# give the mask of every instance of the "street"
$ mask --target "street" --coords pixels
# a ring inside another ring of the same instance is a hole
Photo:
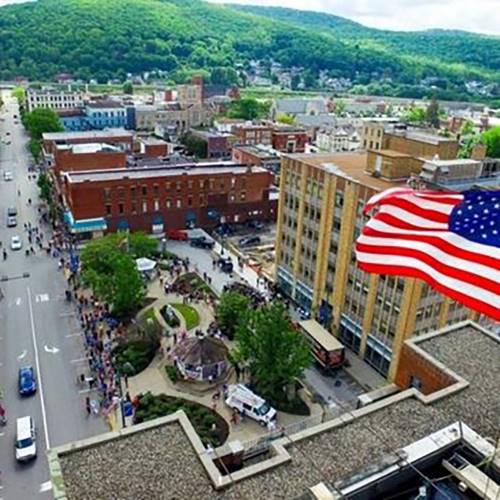
[[[35,255],[25,256],[25,250],[29,243],[24,224],[30,222],[34,226],[39,226],[37,213],[38,191],[35,180],[28,180],[28,166],[31,159],[26,147],[27,137],[19,120],[13,119],[19,113],[17,104],[8,91],[3,91],[2,98],[6,104],[0,112],[0,137],[2,141],[0,153],[0,239],[9,256],[0,262],[0,309],[0,387],[3,394],[1,405],[6,409],[7,425],[0,428],[0,468],[2,472],[0,499],[50,498],[51,488],[45,451],[49,448],[104,432],[108,429],[101,417],[86,417],[84,403],[85,391],[80,391],[75,379],[85,363],[81,334],[73,306],[64,300],[65,280],[56,260],[38,249]],[[16,419],[25,415],[33,416],[36,425],[38,457],[29,464],[17,464],[14,454]],[[18,392],[18,369],[26,364],[34,367],[39,389],[34,395],[22,398]],[[6,228],[7,207],[17,207],[17,227]],[[19,250],[10,250],[10,240],[15,234],[21,237],[24,246]],[[5,170],[13,172],[13,180],[4,180]],[[44,226],[45,239],[49,239],[48,226]]]

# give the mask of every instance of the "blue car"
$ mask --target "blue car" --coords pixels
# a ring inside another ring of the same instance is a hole
[[[19,368],[19,391],[20,395],[25,396],[35,393],[37,388],[36,384],[36,380],[34,372],[33,367],[29,366]]]

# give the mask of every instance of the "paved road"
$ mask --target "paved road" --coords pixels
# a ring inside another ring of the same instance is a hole
[[[8,259],[0,262],[0,277],[8,277],[8,281],[0,281],[0,287],[4,296],[0,301],[0,386],[4,394],[3,404],[7,409],[8,425],[0,428],[0,466],[3,478],[0,491],[0,499],[13,499],[50,498],[49,474],[45,452],[47,448],[104,432],[108,429],[100,418],[86,418],[83,404],[85,394],[79,392],[75,379],[84,362],[80,334],[73,307],[64,301],[65,279],[57,269],[57,261],[42,253],[26,258],[24,248],[20,251],[8,250]],[[37,225],[36,207],[27,204],[29,196],[36,204],[37,190],[35,182],[27,177],[29,158],[25,145],[27,140],[22,125],[14,123],[13,115],[18,114],[17,105],[5,91],[2,97],[7,104],[0,114],[0,141],[11,141],[10,145],[0,144],[0,240],[4,247],[9,247],[11,235],[19,234],[25,246],[28,242],[22,225],[28,221]],[[25,415],[33,415],[37,428],[38,459],[21,467],[14,458],[15,419]],[[26,363],[34,366],[39,376],[39,389],[35,396],[20,398],[17,391],[17,370]],[[16,206],[18,213],[18,228],[6,228],[6,210],[8,206]],[[14,181],[3,181],[4,170],[13,171]],[[29,277],[22,277],[24,273],[29,273]],[[21,196],[16,193],[20,188]]]

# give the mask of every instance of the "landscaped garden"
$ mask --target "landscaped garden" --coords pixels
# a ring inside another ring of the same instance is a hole
[[[200,277],[195,273],[192,272],[181,275],[174,283],[177,292],[183,295],[194,295],[202,293],[207,295],[214,299],[217,298],[216,295],[210,286]]]
[[[189,305],[180,303],[171,303],[170,305],[174,308],[181,314],[185,321],[187,331],[190,330],[198,326],[200,321],[199,319],[199,315],[195,308]]]
[[[174,309],[171,305],[167,304],[160,309],[160,312],[165,321],[171,328],[175,328],[179,327],[181,323],[175,310]]]
[[[139,396],[139,402],[135,412],[135,423],[139,423],[155,419],[156,418],[166,416],[182,409],[186,414],[200,438],[205,445],[209,444],[214,447],[222,445],[227,439],[229,432],[229,427],[225,420],[215,412],[204,406],[184,399],[168,396],[164,394],[156,395],[156,396],[148,392]]]

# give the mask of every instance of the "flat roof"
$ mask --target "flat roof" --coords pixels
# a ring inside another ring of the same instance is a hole
[[[83,144],[70,144],[58,145],[56,149],[66,149],[70,150],[74,154],[86,154],[95,153],[103,151],[112,152],[120,152],[120,149],[111,145],[104,143],[85,143]]]
[[[325,329],[322,325],[315,320],[311,320],[313,319],[299,322],[300,327],[308,334],[325,349],[328,351],[333,351],[343,349],[344,345],[331,333]]]
[[[378,150],[374,151],[370,150],[369,153],[378,154],[389,157],[394,158],[412,158],[412,156],[406,153],[400,152],[395,150],[387,149],[380,149],[382,150]]]
[[[390,181],[380,178],[376,178],[366,171],[367,159],[367,153],[363,151],[358,152],[346,153],[314,154],[305,153],[291,154],[285,154],[283,157],[302,162],[316,168],[321,168],[327,171],[378,191],[405,184],[402,182]]]
[[[498,413],[500,378],[500,337],[468,321],[406,341],[405,348],[411,349],[437,369],[446,371],[454,381],[450,387],[426,396],[414,388],[406,389],[382,400],[272,442],[270,450],[271,457],[227,476],[221,476],[197,440],[190,437],[189,429],[161,418],[156,425],[152,422],[111,434],[106,438],[91,438],[85,442],[67,445],[49,452],[49,461],[56,452],[63,476],[53,482],[56,486],[65,485],[67,498],[106,498],[111,490],[119,498],[161,498],[167,490],[170,496],[180,498],[230,499],[253,498],[301,498],[313,486],[321,482],[334,485],[356,475],[359,480],[387,467],[387,459],[394,460],[398,451],[457,422],[463,422],[481,436],[497,437],[499,426]],[[214,484],[225,488],[220,490],[214,489]]]
[[[138,140],[143,143],[147,145],[164,145],[168,144],[168,142],[162,139],[155,137],[140,137]]]
[[[215,164],[209,163],[197,163],[166,165],[150,167],[146,166],[120,169],[78,171],[64,173],[69,183],[80,183],[89,181],[96,182],[111,181],[129,179],[140,179],[160,177],[167,177],[185,175],[214,175],[227,173],[238,174],[244,174],[248,172],[251,167],[251,173],[262,172],[268,172],[263,167],[242,165],[228,161]]]
[[[432,159],[426,160],[426,163],[441,167],[457,166],[476,165],[481,164],[481,161],[476,160],[472,159],[468,159],[456,158],[458,159],[442,160],[434,160]]]
[[[437,145],[443,142],[455,142],[455,139],[437,135],[429,132],[417,130],[407,129],[393,130],[395,129],[390,129],[385,132],[387,134],[406,138],[410,140],[413,140],[430,144]]]
[[[236,149],[258,157],[262,159],[275,159],[279,160],[280,156],[279,152],[271,147],[267,148],[257,146],[253,145],[235,145],[232,150]]]
[[[123,104],[120,102],[115,101],[111,100],[102,100],[98,101],[90,101],[86,103],[86,106],[92,108],[102,109],[111,108],[122,108]]]
[[[133,134],[123,128],[109,128],[101,130],[67,132],[62,132],[44,133],[42,136],[43,140],[56,141],[61,141],[75,139],[93,139],[102,138],[123,137],[132,138]]]

